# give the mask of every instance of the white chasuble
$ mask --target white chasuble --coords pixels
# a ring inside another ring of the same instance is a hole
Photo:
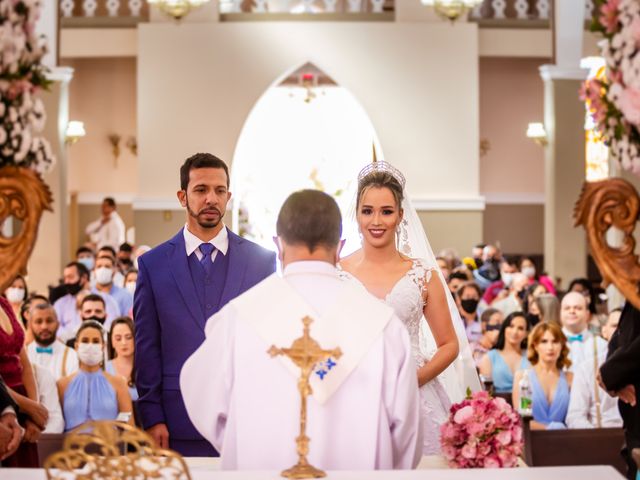
[[[340,279],[334,266],[324,262],[293,262],[286,267],[283,279],[274,274],[230,303],[208,320],[206,341],[186,362],[181,374],[181,389],[189,417],[199,432],[221,452],[223,469],[246,469],[279,470],[292,466],[297,460],[295,439],[299,433],[300,397],[297,385],[301,370],[283,355],[272,359],[267,352],[270,347],[286,348],[303,335],[302,317],[309,316],[313,321],[310,325],[310,335],[324,350],[341,349],[342,357],[318,364],[310,379],[313,394],[308,399],[307,437],[311,438],[309,460],[314,466],[328,470],[351,470],[413,468],[420,456],[419,403],[416,373],[406,329],[390,308],[372,296],[357,282]]]

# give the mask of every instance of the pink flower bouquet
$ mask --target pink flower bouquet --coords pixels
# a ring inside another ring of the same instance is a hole
[[[502,398],[491,398],[488,393],[483,391],[472,394],[468,391],[466,400],[451,406],[449,420],[441,426],[441,442],[443,454],[452,468],[491,468],[512,467],[516,466],[518,457],[523,451],[522,429],[518,413]]]

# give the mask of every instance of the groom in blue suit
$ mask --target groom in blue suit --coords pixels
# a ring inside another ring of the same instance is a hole
[[[161,447],[174,449],[185,456],[218,456],[214,448],[196,431],[186,412],[179,386],[179,374],[184,363],[205,339],[205,327],[207,320],[228,302],[275,272],[275,254],[235,234],[226,228],[222,220],[230,197],[228,168],[224,162],[211,154],[199,153],[187,159],[180,170],[181,190],[176,194],[187,214],[187,224],[173,238],[141,256],[138,260],[139,270],[134,300],[135,338],[136,385],[140,396],[137,408],[143,427]]]

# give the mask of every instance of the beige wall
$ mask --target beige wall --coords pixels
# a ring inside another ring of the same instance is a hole
[[[491,147],[488,153],[480,159],[480,189],[483,194],[502,193],[535,193],[542,194],[544,190],[544,150],[525,136],[528,123],[537,121],[542,123],[544,114],[544,88],[538,69],[541,64],[546,63],[544,59],[480,58],[480,138],[489,140]]]
[[[483,217],[484,243],[499,243],[502,251],[507,254],[519,254],[542,255],[544,250],[544,205],[487,205]]]
[[[69,149],[69,191],[83,192],[99,192],[107,194],[123,193],[135,193],[137,189],[137,178],[138,174],[137,159],[125,145],[127,138],[136,134],[136,58],[101,58],[97,59],[69,59],[64,62],[75,69],[74,79],[70,87],[70,119],[84,121],[87,135]],[[115,161],[107,135],[112,133],[116,133],[122,136],[120,157]]]
[[[136,210],[133,214],[136,227],[136,243],[139,245],[147,245],[154,247],[174,236],[185,224],[185,213],[181,210],[168,210],[164,211],[158,210]]]
[[[414,199],[424,196],[478,196],[478,73],[477,26],[473,24],[450,25],[443,23],[428,25],[417,23],[344,23],[230,22],[225,23],[169,25],[149,24],[139,26],[138,72],[139,194],[142,198],[174,196],[178,166],[190,154],[197,151],[213,151],[227,161],[232,159],[236,142],[246,118],[260,95],[282,75],[307,61],[311,61],[352,92],[364,107],[377,131],[385,157],[402,169],[408,178]],[[284,171],[287,165],[278,165],[277,159],[264,159]]]
[[[427,234],[432,248],[436,256],[441,249],[449,248],[453,248],[459,255],[464,256],[469,255],[473,246],[481,241],[482,237],[483,219],[483,213],[479,211],[432,211],[418,213]]]

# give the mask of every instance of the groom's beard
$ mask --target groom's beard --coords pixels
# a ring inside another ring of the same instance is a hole
[[[186,200],[186,206],[188,214],[195,219],[202,228],[213,228],[217,227],[225,215],[218,208],[214,207],[206,207],[202,209],[197,213],[192,210],[189,205],[188,198]],[[214,211],[218,213],[218,219],[213,221],[208,221],[204,219],[204,212],[210,212]]]

